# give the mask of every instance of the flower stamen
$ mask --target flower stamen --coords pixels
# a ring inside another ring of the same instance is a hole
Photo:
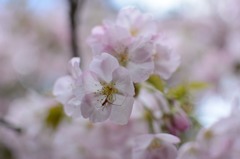
[[[113,103],[115,101],[115,97],[114,99],[116,93],[118,93],[118,91],[115,87],[115,83],[110,83],[108,84],[104,82],[101,82],[102,86],[103,86],[101,92],[100,90],[100,94],[104,95],[106,97],[102,99],[101,100],[102,104],[101,104],[104,110],[105,105],[106,106],[108,105],[106,104]]]
[[[125,53],[120,53],[118,56],[118,60],[120,65],[124,67],[127,65],[128,59],[128,54],[124,52]]]
[[[148,147],[148,150],[152,150],[155,149],[160,148],[162,144],[161,145],[161,140],[157,138],[156,138],[154,139],[153,139]]]

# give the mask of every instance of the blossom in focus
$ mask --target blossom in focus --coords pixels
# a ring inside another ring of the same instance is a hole
[[[180,140],[176,137],[172,135],[163,133],[161,134],[148,134],[139,136],[135,138],[135,145],[133,151],[133,159],[176,159],[177,155],[177,149],[175,145],[173,144],[176,144],[180,142]]]
[[[68,75],[61,77],[56,81],[54,85],[53,92],[54,96],[56,96],[57,100],[63,104],[66,114],[70,116],[77,117],[81,116],[80,107],[82,95],[83,95],[81,87],[82,87],[82,76],[81,78],[82,72],[79,65],[80,65],[80,58],[72,58],[69,62],[69,67],[70,75]]]
[[[93,29],[91,37],[89,39],[89,43],[95,55],[102,54],[100,53],[104,52],[108,53],[114,56],[118,61],[120,65],[126,68],[129,72],[134,83],[135,82],[142,82],[146,80],[150,75],[153,71],[153,67],[154,67],[153,63],[152,56],[153,45],[149,38],[140,37],[133,39],[131,38],[129,33],[126,29],[121,26],[114,24],[104,24],[106,25],[96,27]]]
[[[105,21],[102,25],[94,27],[88,41],[88,43],[92,49],[94,55],[98,55],[104,52],[108,53],[112,55],[118,59],[120,65],[128,69],[129,72],[134,83],[138,83],[147,80],[152,73],[159,75],[163,79],[168,79],[171,75],[176,70],[180,63],[180,59],[179,55],[169,49],[169,47],[164,45],[160,35],[157,29],[156,22],[150,14],[142,13],[137,9],[133,7],[126,7],[120,11],[116,21],[114,22]]]
[[[134,88],[133,83],[130,77],[128,72],[125,68],[120,66],[116,58],[106,53],[102,54],[94,57],[91,63],[90,62],[89,70],[83,73],[83,77],[84,93],[81,105],[81,110],[83,118],[89,118],[90,121],[95,122],[101,122],[109,119],[114,122],[118,124],[126,124],[131,114],[132,109],[134,100],[133,95],[134,97]]]

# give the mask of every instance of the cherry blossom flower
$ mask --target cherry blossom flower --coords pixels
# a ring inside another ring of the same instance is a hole
[[[89,39],[89,43],[95,55],[101,54],[103,51],[110,54],[117,58],[120,65],[128,69],[129,72],[134,83],[135,82],[142,82],[146,80],[153,71],[153,67],[154,67],[152,59],[153,44],[150,38],[146,38],[140,37],[141,38],[131,39],[129,36],[129,32],[124,28],[118,25],[114,24],[106,24],[103,26],[99,26],[93,29],[91,37]]]
[[[228,117],[224,118],[214,124],[210,127],[208,128],[204,128],[198,133],[196,141],[189,143],[184,144],[180,149],[178,159],[183,159],[190,158],[193,156],[194,159],[201,159],[205,158],[214,159],[235,159],[239,158],[239,151],[240,153],[239,145],[240,141],[239,139],[240,129],[240,125],[239,110],[234,110],[237,111],[233,113]]]
[[[125,68],[119,66],[118,60],[106,52],[98,56],[95,56],[91,63],[90,62],[89,70],[83,73],[84,94],[81,105],[81,110],[83,118],[89,118],[90,121],[95,122],[101,122],[109,119],[114,122],[118,124],[125,124],[127,123],[131,113],[134,100],[133,96],[134,94],[134,87],[128,72]]]
[[[70,75],[67,75],[59,78],[55,83],[53,90],[53,94],[56,96],[57,100],[63,104],[66,114],[73,117],[77,117],[81,116],[80,107],[82,95],[83,95],[81,87],[82,87],[82,76],[81,78],[82,72],[79,66],[80,62],[80,58],[72,58],[69,63],[69,67]]]
[[[180,63],[180,55],[171,50],[170,47],[165,44],[161,36],[161,35],[158,34],[154,36],[152,40],[153,40],[154,44],[153,58],[154,64],[154,74],[158,75],[162,78],[166,80],[169,79],[173,72],[175,72],[178,67],[179,67]]]
[[[156,22],[151,14],[146,13],[142,13],[136,8],[131,6],[129,7],[122,8],[118,15],[116,22],[116,24],[125,28],[126,28],[132,37],[150,37],[155,34],[156,34],[157,30],[157,27]]]
[[[133,150],[133,159],[176,159],[177,155],[177,149],[175,145],[173,144],[176,144],[180,142],[180,140],[176,137],[172,135],[163,133],[161,134],[148,134],[139,136],[135,138],[135,146]]]

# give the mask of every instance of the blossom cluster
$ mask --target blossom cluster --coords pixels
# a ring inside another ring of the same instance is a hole
[[[180,148],[178,158],[176,159],[204,159],[202,158],[211,159],[238,159],[240,150],[239,143],[240,143],[239,136],[240,130],[239,105],[236,106],[238,107],[234,107],[232,112],[229,116],[222,119],[215,123],[211,126],[208,128],[204,128],[199,132],[195,141],[190,142],[186,143]]]
[[[70,75],[60,78],[55,82],[53,93],[64,106],[65,111],[67,115],[75,117],[83,116],[93,122],[101,122],[108,119],[118,124],[126,124],[130,117],[134,101],[136,85],[137,84],[142,83],[149,79],[150,76],[155,74],[163,79],[168,79],[177,68],[179,65],[180,60],[179,55],[174,53],[163,41],[163,38],[157,30],[157,24],[153,17],[150,14],[142,13],[137,9],[133,7],[128,7],[121,10],[115,22],[109,21],[104,21],[102,25],[93,28],[92,32],[88,40],[88,43],[92,49],[94,56],[87,70],[82,71],[79,66],[80,62],[80,59],[75,57],[69,63],[69,67]]]
[[[65,3],[49,16],[49,11],[44,13],[46,17],[39,14],[32,14],[34,10],[30,9],[27,0],[20,5],[13,0],[8,5],[0,6],[0,19],[5,22],[0,27],[0,58],[1,62],[0,95],[0,158],[9,159],[41,159],[45,158],[58,159],[183,159],[238,159],[240,155],[240,143],[239,136],[240,132],[239,103],[234,107],[232,113],[208,127],[219,115],[228,113],[228,104],[234,97],[238,95],[240,62],[239,45],[239,22],[235,20],[240,7],[238,0],[219,1],[209,4],[211,10],[198,19],[190,10],[186,12],[179,11],[161,19],[161,23],[157,22],[152,15],[144,13],[133,7],[122,8],[115,21],[105,21],[94,29],[86,42],[92,50],[92,54],[81,48],[83,56],[94,55],[90,65],[84,65],[88,63],[77,57],[72,58],[69,62],[68,67],[69,74],[58,79],[54,86],[53,92],[57,101],[49,93],[49,83],[65,71],[64,66],[70,53],[76,55],[77,51],[72,53],[67,51],[69,43],[68,29],[65,20],[66,8]],[[165,31],[173,36],[172,46],[182,55],[181,67],[174,77],[169,79],[179,64],[179,55],[169,48],[167,40],[159,31],[158,27]],[[95,2],[80,8],[84,8],[86,19],[84,25],[88,26],[92,21],[89,15],[94,14],[94,20],[100,9],[92,11],[96,6]],[[202,94],[195,94],[203,88]],[[29,33],[23,40],[22,36]],[[109,120],[117,124],[106,122]],[[218,66],[221,60],[223,65]],[[106,7],[103,12],[108,12]],[[80,66],[85,66],[83,71]]]

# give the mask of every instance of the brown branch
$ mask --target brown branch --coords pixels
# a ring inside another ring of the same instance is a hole
[[[70,34],[71,42],[70,40],[71,46],[72,56],[74,57],[78,57],[78,55],[81,59],[81,52],[78,43],[78,37],[79,33],[77,31],[78,25],[80,25],[80,23],[77,18],[79,12],[82,8],[85,0],[68,0],[69,4],[69,14],[70,30]]]

